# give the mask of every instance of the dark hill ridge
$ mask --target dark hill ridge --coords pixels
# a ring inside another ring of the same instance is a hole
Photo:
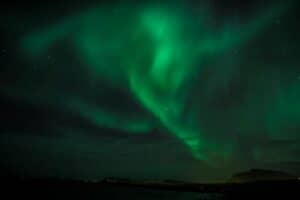
[[[297,176],[292,175],[285,172],[272,170],[260,169],[251,169],[251,170],[234,174],[231,178],[229,182],[236,183],[248,182],[263,181],[270,181],[289,180],[297,180]]]
[[[173,200],[186,199],[196,200],[203,199],[215,200],[242,199],[269,199],[273,197],[284,199],[288,196],[297,197],[293,199],[300,199],[300,180],[295,179],[283,180],[254,181],[250,182],[205,184],[184,182],[175,180],[161,181],[139,181],[121,178],[121,179],[112,177],[104,179],[101,181],[85,181],[64,179],[48,178],[41,179],[37,178],[33,179],[25,178],[2,177],[1,179],[3,184],[2,189],[2,195],[9,195],[12,199],[17,198],[44,199],[45,196],[48,199],[62,199],[64,198],[71,199],[148,199],[152,200],[167,199],[175,199]],[[257,173],[261,173],[265,170],[249,170]],[[262,174],[271,173],[268,171]]]

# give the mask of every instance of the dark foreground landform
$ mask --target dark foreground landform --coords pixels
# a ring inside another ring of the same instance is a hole
[[[227,199],[268,199],[272,198],[281,199],[300,199],[300,180],[263,181],[244,183],[229,183],[207,184],[189,183],[185,182],[173,181],[154,182],[132,181],[112,179],[105,179],[99,182],[93,181],[64,180],[58,179],[31,179],[6,177],[2,179],[2,185],[1,187],[2,195],[7,195],[7,198],[12,199],[16,198],[29,199],[83,199],[87,200],[92,199],[156,199],[170,199],[174,200],[181,199],[202,200]]]

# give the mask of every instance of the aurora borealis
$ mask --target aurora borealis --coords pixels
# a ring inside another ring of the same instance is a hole
[[[3,166],[19,173],[35,174],[36,163],[45,162],[38,175],[62,175],[76,177],[95,177],[110,175],[153,177],[173,177],[192,180],[211,180],[224,178],[232,171],[248,168],[261,167],[289,170],[294,173],[300,173],[300,104],[299,40],[296,16],[297,4],[292,1],[245,2],[245,9],[234,3],[226,5],[220,1],[204,1],[200,3],[185,1],[158,3],[138,3],[122,1],[118,3],[94,3],[65,12],[55,14],[55,5],[50,13],[39,19],[38,11],[32,13],[17,11],[14,16],[10,14],[4,15],[7,19],[4,27],[6,40],[3,54],[0,92],[3,110],[7,113],[2,115],[1,144],[1,156],[9,156],[8,162]],[[68,171],[68,160],[74,163],[73,170]],[[26,164],[29,158],[33,164]],[[119,164],[125,165],[120,169]]]

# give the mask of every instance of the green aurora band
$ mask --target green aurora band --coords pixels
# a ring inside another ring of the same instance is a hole
[[[214,133],[214,125],[206,126],[205,115],[213,117],[205,103],[222,87],[226,87],[233,78],[235,66],[242,62],[243,55],[231,55],[230,59],[226,59],[226,53],[236,50],[241,51],[254,38],[268,29],[273,22],[288,11],[289,6],[287,2],[283,4],[273,5],[256,13],[247,19],[243,23],[225,22],[223,26],[216,27],[213,20],[214,15],[207,4],[198,11],[198,16],[192,20],[188,13],[169,5],[156,4],[132,7],[128,6],[113,7],[103,6],[76,13],[68,17],[63,18],[60,22],[24,35],[21,39],[20,48],[24,57],[34,62],[48,55],[52,48],[63,40],[68,41],[77,52],[80,61],[86,66],[90,80],[102,80],[112,87],[130,93],[133,97],[150,115],[139,113],[130,115],[111,110],[83,100],[75,96],[63,97],[57,101],[62,105],[90,120],[95,124],[134,133],[145,133],[160,125],[180,140],[187,146],[194,158],[206,161],[213,165],[228,160],[235,149],[236,138],[230,134],[219,137],[220,133]],[[251,131],[251,126],[246,122],[256,117],[243,116],[243,112],[236,108],[232,108],[232,116],[240,132]],[[283,103],[284,107],[283,112],[289,113],[288,109],[293,110],[293,119],[300,117],[300,109],[297,97],[290,101],[287,97]],[[263,118],[274,138],[280,135],[271,123],[276,123],[276,116],[269,105],[269,110]],[[29,91],[23,95],[35,102],[54,102],[49,92],[41,96]],[[205,73],[211,62],[211,69],[215,72],[205,86],[197,87],[198,80],[207,80]],[[257,159],[262,159],[258,148],[255,154]],[[299,84],[290,90],[299,92]],[[219,61],[212,61],[213,58],[220,58]],[[225,116],[224,112],[219,118]],[[222,124],[226,124],[226,118]]]

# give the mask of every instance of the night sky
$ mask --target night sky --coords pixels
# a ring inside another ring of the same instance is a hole
[[[240,1],[236,0],[170,1],[111,1],[107,3],[92,1],[66,1],[35,3],[13,3],[1,5],[0,26],[1,31],[0,46],[0,174],[7,175],[89,179],[99,179],[110,176],[152,180],[173,179],[196,181],[225,181],[234,172],[256,168],[283,170],[296,175],[300,174],[300,51],[299,2],[290,0]]]

